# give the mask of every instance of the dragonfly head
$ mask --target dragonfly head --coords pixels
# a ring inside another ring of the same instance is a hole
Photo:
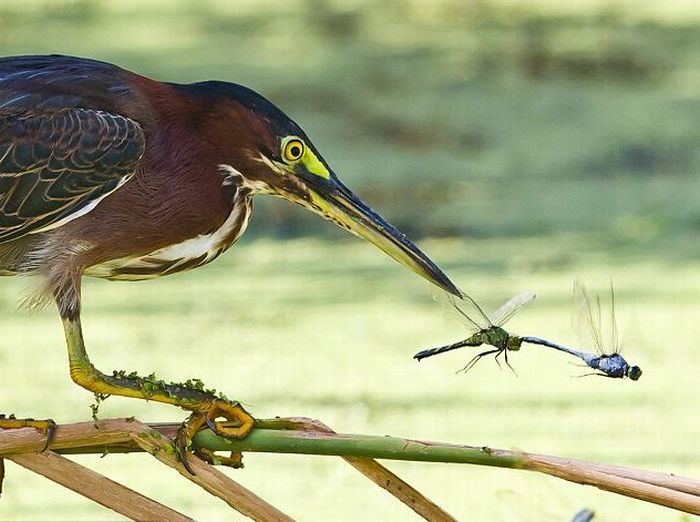
[[[626,369],[626,376],[630,379],[634,381],[636,381],[640,378],[642,374],[642,370],[637,366],[636,365],[634,366],[628,366]]]

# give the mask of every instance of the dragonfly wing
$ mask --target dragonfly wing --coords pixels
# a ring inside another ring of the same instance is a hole
[[[531,292],[526,292],[521,294],[520,294],[513,297],[496,310],[492,317],[492,321],[495,326],[502,326],[518,312],[523,308],[529,304],[535,299],[536,295]]]
[[[601,319],[600,300],[591,298],[585,286],[579,279],[574,282],[573,293],[574,305],[573,324],[574,328],[580,337],[587,343],[593,345],[598,353],[604,353],[601,334]]]
[[[491,320],[488,316],[480,306],[472,297],[465,293],[463,293],[463,299],[467,300],[477,312],[479,316],[483,319],[484,323],[489,326],[493,326],[493,322]],[[451,294],[447,296],[452,299],[453,305],[462,315],[466,317],[466,315],[463,310],[458,307],[454,298]]]
[[[610,329],[610,345],[614,351],[613,353],[619,353],[620,349],[619,335],[616,317],[615,304],[615,292],[612,280],[610,280],[610,322],[611,320]]]
[[[451,295],[445,292],[441,292],[433,297],[434,299],[441,304],[445,316],[451,320],[459,323],[466,328],[467,332],[471,334],[486,328],[490,327],[490,322],[484,322],[477,308],[471,305],[473,300],[466,298],[466,303],[457,304],[457,300]]]

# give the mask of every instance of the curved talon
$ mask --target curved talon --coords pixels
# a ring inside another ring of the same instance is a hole
[[[45,444],[41,452],[43,453],[48,450],[51,443],[55,434],[57,427],[56,423],[52,419],[48,419],[45,421],[47,424],[45,429],[46,439]]]
[[[189,473],[195,474],[187,460],[187,454],[191,446],[196,433],[207,426],[218,435],[224,437],[240,439],[248,435],[254,426],[255,419],[242,408],[239,403],[226,401],[219,399],[213,399],[199,409],[193,412],[178,430],[175,441],[175,446],[180,460]],[[211,464],[216,464],[239,468],[243,467],[241,454],[231,453],[230,457],[221,456],[205,448],[194,448],[194,454]],[[221,417],[238,425],[234,427],[227,426],[215,419]]]
[[[187,427],[187,420],[179,426],[174,442],[175,448],[178,458],[188,473],[192,475],[196,475],[189,463],[187,456],[187,448],[188,444],[186,435]]]
[[[231,452],[229,457],[216,454],[215,452],[207,448],[195,447],[193,452],[200,458],[213,465],[222,465],[234,468],[235,469],[239,469],[244,467],[242,460],[242,454],[240,453]]]
[[[206,425],[213,431],[216,433],[218,428],[214,419],[213,419],[208,415],[206,415],[205,418]]]

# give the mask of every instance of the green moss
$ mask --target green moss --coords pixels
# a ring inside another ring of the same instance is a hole
[[[158,378],[154,372],[145,377],[137,377],[136,379],[144,396],[150,397],[157,393],[161,393],[168,394],[167,384],[162,380]]]
[[[181,385],[189,389],[204,391],[204,385],[202,381],[200,379],[196,378],[191,378],[193,379],[189,379],[183,383],[181,383]]]
[[[211,396],[216,396],[217,391],[213,388],[206,388],[204,384],[200,379],[196,378],[191,378],[183,382],[177,383],[173,382],[169,385],[181,388],[190,391],[199,391]]]
[[[190,378],[183,382],[167,382],[157,377],[156,373],[152,373],[144,377],[133,371],[128,373],[123,370],[114,370],[112,373],[112,378],[118,381],[128,381],[133,385],[137,386],[147,399],[156,394],[162,394],[171,397],[178,397],[181,392],[199,392],[211,397],[217,397],[223,400],[229,400],[221,393],[217,394],[217,390],[213,388],[206,388],[202,380],[197,378]]]
[[[101,403],[111,396],[110,395],[101,393],[94,393],[94,397],[95,401],[94,403],[90,405],[91,415],[94,422],[97,423],[99,410]]]
[[[114,378],[123,379],[133,379],[138,378],[138,376],[137,372],[133,371],[127,374],[126,371],[122,370],[115,370],[111,373]]]

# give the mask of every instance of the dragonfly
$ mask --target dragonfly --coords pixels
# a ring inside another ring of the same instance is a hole
[[[595,353],[586,352],[578,350],[536,337],[521,337],[522,342],[550,347],[569,354],[579,358],[589,367],[595,370],[592,374],[612,378],[628,378],[634,381],[638,380],[642,374],[642,370],[637,365],[630,365],[620,353],[620,343],[615,310],[615,292],[611,281],[610,286],[610,301],[609,306],[610,314],[609,341],[605,344],[602,325],[601,301],[599,294],[592,299],[582,282],[576,281],[574,285],[574,300],[578,307],[577,316],[579,324],[585,323],[592,342],[595,347]]]
[[[444,346],[423,350],[415,354],[414,358],[419,361],[426,358],[464,347],[476,347],[484,345],[493,347],[474,356],[462,370],[466,372],[470,369],[484,356],[494,354],[497,362],[499,356],[503,353],[506,364],[512,369],[508,361],[508,351],[518,351],[522,344],[522,338],[506,331],[503,327],[512,317],[535,299],[536,295],[531,292],[525,292],[511,298],[500,307],[489,317],[475,300],[467,294],[463,294],[463,298],[472,305],[479,318],[472,317],[460,307],[452,296],[447,296],[448,302],[465,321],[470,330],[470,335],[466,339]]]
[[[592,353],[574,349],[539,337],[513,335],[504,329],[503,325],[516,314],[535,299],[535,293],[528,292],[515,296],[502,305],[490,318],[473,298],[467,294],[463,294],[464,299],[470,303],[479,316],[478,321],[466,313],[456,302],[452,296],[447,297],[449,304],[459,313],[470,328],[470,336],[458,342],[435,348],[423,350],[415,354],[414,358],[419,360],[460,348],[487,345],[494,348],[482,352],[473,357],[461,371],[468,371],[484,356],[495,354],[496,360],[503,353],[506,364],[513,369],[508,360],[508,351],[518,351],[525,343],[553,348],[579,358],[589,367],[597,371],[592,374],[613,378],[628,378],[635,381],[641,377],[642,371],[638,366],[630,365],[619,352],[620,345],[615,312],[615,294],[611,283],[610,322],[611,339],[609,345],[612,349],[606,353],[603,346],[601,302],[598,295],[593,303],[583,284],[577,281],[574,286],[574,296],[579,308],[577,317],[583,317],[597,352]]]

